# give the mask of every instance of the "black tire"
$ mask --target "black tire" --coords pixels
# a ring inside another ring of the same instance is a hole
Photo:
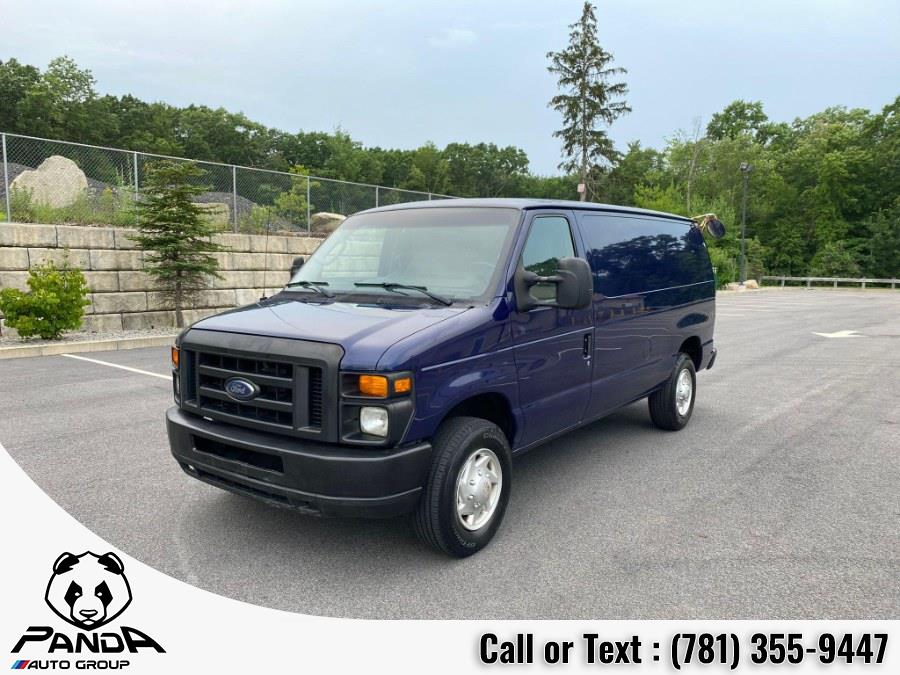
[[[649,396],[649,410],[652,421],[660,429],[672,431],[677,431],[685,427],[691,418],[696,398],[696,373],[693,361],[688,355],[681,353],[676,361],[675,368],[667,381],[662,387]],[[688,371],[691,384],[691,393],[690,404],[685,414],[679,413],[676,399],[678,379],[683,371]]]
[[[471,417],[455,417],[444,422],[433,439],[433,456],[429,478],[414,518],[414,528],[421,539],[443,553],[460,558],[474,554],[488,544],[500,526],[508,503],[511,486],[511,453],[507,439],[498,426],[484,419]],[[470,456],[482,448],[487,448],[495,454],[501,469],[500,495],[490,519],[477,530],[466,530],[457,515],[457,481],[461,470]]]

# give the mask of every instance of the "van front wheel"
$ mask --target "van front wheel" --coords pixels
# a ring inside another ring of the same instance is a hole
[[[508,502],[511,485],[511,452],[505,435],[496,425],[483,419],[471,417],[456,417],[448,420],[441,426],[433,441],[434,450],[430,475],[414,519],[415,528],[419,537],[440,551],[455,557],[465,557],[475,553],[488,544],[500,526]]]
[[[651,419],[656,426],[665,430],[677,431],[685,427],[690,419],[694,405],[696,390],[696,371],[692,360],[688,355],[680,353],[674,369],[666,383],[649,397],[649,408]]]

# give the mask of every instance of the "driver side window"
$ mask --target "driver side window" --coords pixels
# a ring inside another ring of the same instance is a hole
[[[534,219],[522,254],[522,262],[525,270],[543,276],[553,276],[558,270],[558,263],[561,258],[573,257],[575,253],[570,227],[566,218],[559,216],[543,216]],[[531,287],[530,292],[535,299],[541,301],[556,301],[556,285],[551,283],[539,283]]]

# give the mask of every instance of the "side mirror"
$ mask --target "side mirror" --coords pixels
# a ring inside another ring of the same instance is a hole
[[[305,263],[305,258],[301,256],[295,257],[291,265],[290,272],[291,278],[300,270]]]
[[[691,217],[695,225],[701,233],[705,233],[716,239],[723,237],[726,231],[723,223],[719,220],[715,214],[707,213],[707,214]]]
[[[725,227],[723,223],[716,218],[711,218],[706,225],[706,230],[710,236],[717,239],[723,237],[725,234]]]
[[[540,276],[519,266],[515,274],[514,283],[518,311],[525,312],[537,306],[552,306],[568,309],[584,309],[590,305],[593,289],[593,284],[590,266],[585,260],[577,257],[568,257],[559,260],[557,274],[550,276]],[[530,288],[539,283],[552,283],[556,285],[556,302],[539,301],[531,295]]]

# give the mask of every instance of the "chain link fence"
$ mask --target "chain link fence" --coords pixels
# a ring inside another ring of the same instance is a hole
[[[0,176],[0,222],[34,222],[133,227],[138,224],[134,207],[152,165],[160,161],[192,162],[204,171],[197,181],[205,190],[197,199],[213,222],[224,231],[256,233],[268,231],[324,232],[335,219],[327,214],[346,216],[372,207],[415,201],[452,198],[445,195],[349,182],[292,173],[165,156],[13,134],[0,133],[2,148],[2,172]]]

